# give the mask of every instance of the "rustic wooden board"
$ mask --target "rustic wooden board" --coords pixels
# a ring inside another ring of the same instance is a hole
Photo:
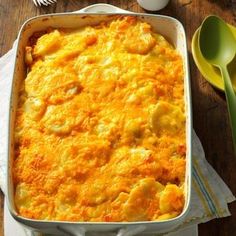
[[[233,153],[232,143],[226,104],[224,95],[210,86],[203,78],[200,74],[195,65],[191,53],[191,39],[195,30],[206,16],[210,14],[214,14],[218,15],[231,24],[236,25],[236,0],[171,0],[169,5],[163,10],[157,13],[173,16],[180,20],[183,24],[187,33],[192,85],[193,109],[193,118],[194,128],[201,140],[206,154],[207,159],[231,189],[236,196],[236,158]],[[91,4],[102,2],[113,4],[119,7],[137,12],[145,12],[138,5],[136,0],[116,0],[98,1],[94,0],[90,1],[76,0],[58,0],[58,3],[51,6],[38,8],[34,6],[32,0],[0,0],[0,27],[1,31],[0,38],[0,56],[7,52],[11,47],[14,40],[15,40],[20,27],[25,20],[35,15],[57,12],[65,12],[74,11]],[[224,219],[217,219],[199,226],[199,236],[217,235],[223,236],[236,235],[236,202],[230,205],[232,216]],[[3,235],[3,194],[0,192],[0,235]]]

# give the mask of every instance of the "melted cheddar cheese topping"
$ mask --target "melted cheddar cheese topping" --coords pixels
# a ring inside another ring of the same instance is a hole
[[[96,26],[88,26],[77,30],[61,29],[53,29],[33,37],[26,48],[26,60],[29,70],[26,78],[22,83],[16,117],[15,132],[15,154],[13,166],[13,172],[15,191],[15,205],[20,215],[32,219],[68,221],[118,222],[133,221],[153,221],[174,218],[182,212],[184,206],[185,154],[185,114],[183,76],[183,66],[181,56],[162,36],[153,32],[150,25],[133,17],[117,17],[110,22],[102,23]]]

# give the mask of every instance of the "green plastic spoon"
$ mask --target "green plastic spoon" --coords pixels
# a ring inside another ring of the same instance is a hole
[[[200,49],[202,54],[207,61],[211,64],[219,68],[223,79],[224,85],[229,114],[231,124],[233,141],[235,153],[236,155],[236,96],[234,92],[229,74],[227,69],[227,65],[232,61],[235,56],[236,50],[236,41],[232,33],[225,22],[221,18],[211,15],[213,16],[209,16],[204,20],[200,29],[199,42]]]

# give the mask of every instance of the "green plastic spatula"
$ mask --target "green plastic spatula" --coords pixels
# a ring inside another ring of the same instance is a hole
[[[221,72],[222,78],[223,79],[225,92],[228,108],[231,125],[232,131],[233,141],[235,153],[236,155],[236,96],[234,92],[229,74],[227,69],[227,65],[232,61],[235,56],[236,50],[236,41],[232,33],[225,22],[220,18],[216,16],[209,16],[204,20],[200,29],[199,42],[200,49],[202,54],[207,61],[211,64],[219,68]]]

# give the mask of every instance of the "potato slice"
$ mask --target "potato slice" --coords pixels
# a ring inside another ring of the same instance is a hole
[[[159,101],[155,107],[151,115],[150,124],[151,127],[156,134],[157,135],[164,133],[174,134],[178,132],[183,126],[185,122],[185,118],[184,114],[181,110],[180,107],[176,106],[164,101]]]

